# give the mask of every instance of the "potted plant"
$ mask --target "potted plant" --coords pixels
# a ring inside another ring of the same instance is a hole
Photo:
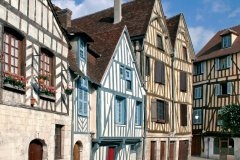
[[[49,86],[44,85],[40,87],[40,93],[47,96],[54,97],[56,92],[56,89],[54,87],[50,86]]]
[[[38,79],[38,83],[41,85],[43,85],[46,79],[47,80],[48,80],[48,76],[43,74],[39,74],[37,77]]]
[[[31,98],[31,106],[34,106],[35,102],[36,104],[36,99],[35,98]]]
[[[5,86],[12,88],[18,89],[23,91],[24,90],[25,90],[26,83],[26,79],[22,76],[15,74],[13,74],[9,72],[4,72],[3,77],[3,82]]]
[[[67,86],[64,90],[65,94],[67,95],[71,95],[73,91],[73,88],[71,86]]]

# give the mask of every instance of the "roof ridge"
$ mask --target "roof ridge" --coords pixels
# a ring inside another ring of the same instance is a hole
[[[183,15],[182,11],[181,13],[179,13],[171,17],[165,19],[168,20],[169,20],[177,17]]]
[[[217,33],[230,29],[233,30],[233,28],[235,28],[240,27],[240,24],[237,25],[223,29],[219,30]]]

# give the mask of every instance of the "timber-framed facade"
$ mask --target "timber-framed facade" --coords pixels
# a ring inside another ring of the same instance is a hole
[[[238,44],[240,29],[239,25],[231,28],[218,31],[196,56],[196,60],[194,63],[193,89],[194,93],[193,114],[193,135],[192,154],[199,155],[206,157],[216,157],[221,158],[220,155],[231,157],[235,156],[235,160],[239,158],[238,148],[239,138],[233,137],[230,134],[221,132],[221,121],[218,117],[218,111],[223,107],[230,104],[235,104],[239,105],[239,53],[240,49]]]
[[[67,58],[70,45],[55,14],[51,1],[33,0],[27,0],[15,1],[4,0],[0,2],[0,48],[1,58],[0,67],[1,71],[0,84],[0,107],[1,111],[0,116],[1,120],[0,124],[1,134],[1,151],[0,159],[10,160],[15,159],[55,159],[59,158],[64,159],[70,159],[69,146],[70,137],[69,136],[71,128],[71,108],[69,108],[71,101],[70,97],[64,94],[64,88],[69,84],[68,69],[68,63]],[[39,80],[43,78],[45,81]]]

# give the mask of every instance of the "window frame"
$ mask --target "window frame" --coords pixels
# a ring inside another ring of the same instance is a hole
[[[151,61],[149,56],[146,56],[145,59],[145,76],[150,76],[151,72],[150,70],[151,64],[151,62],[149,61]]]
[[[128,91],[132,91],[133,87],[133,70],[126,66],[122,65],[120,65],[119,70],[120,79],[124,80],[125,82],[126,90]],[[130,83],[130,88],[128,88],[128,84],[126,83]],[[129,76],[129,77],[127,76],[128,74]]]
[[[78,96],[77,101],[77,112],[78,116],[84,117],[88,117],[88,112],[89,108],[88,110],[89,105],[88,103],[89,97],[88,84],[88,80],[83,78],[81,78],[77,80],[77,98]]]
[[[182,46],[183,56],[183,60],[188,61],[188,51],[186,46]]]
[[[142,125],[141,121],[142,123],[142,102],[138,101],[136,101],[135,116],[135,125],[137,126],[141,126]]]
[[[222,38],[222,49],[228,48],[232,46],[232,41],[231,43],[232,39],[231,34],[227,34],[229,35],[224,35]]]
[[[221,82],[216,84],[215,93],[216,96],[227,96],[232,95],[232,91],[233,87],[232,81],[223,81],[225,82]],[[223,94],[223,89],[222,91],[223,84],[226,85],[227,88],[226,93],[227,94]]]
[[[186,93],[188,90],[188,82],[187,84],[188,80],[188,73],[184,71],[180,71],[180,91]],[[182,80],[183,82],[183,78],[185,80],[184,82],[185,84],[185,88],[184,86]]]
[[[193,125],[201,125],[203,122],[203,116],[202,118],[203,114],[203,110],[200,108],[195,109],[194,107],[193,111],[193,115],[192,116],[193,120],[192,121]],[[199,120],[194,121],[195,119],[195,115],[198,114],[199,114]],[[196,114],[194,113],[197,112]]]
[[[123,97],[116,95],[115,98],[114,113],[115,124],[120,125],[126,125],[127,117],[127,105],[126,101],[127,101],[125,97]],[[120,105],[118,106],[117,107],[117,103],[118,101]]]
[[[78,44],[78,50],[79,54],[77,55],[79,55],[79,59],[85,61],[86,59],[86,51],[85,47],[86,49],[85,42],[80,38],[79,37]],[[82,56],[81,54],[82,51]]]
[[[65,126],[61,125],[56,124],[55,127],[55,154],[54,152],[55,158],[59,159],[63,158],[63,152],[64,154],[63,149],[63,127]],[[57,139],[58,140],[58,136],[60,140],[58,143]]]
[[[156,45],[159,50],[164,51],[164,47],[163,36],[161,34],[157,33],[156,41]],[[160,41],[159,42],[159,40],[160,40]]]
[[[185,127],[188,126],[188,105],[186,104],[180,104],[180,122],[181,126]],[[185,110],[186,113],[184,113]],[[182,117],[185,116],[187,117]],[[184,110],[183,108],[184,106]]]
[[[200,75],[204,74],[205,62],[201,62],[194,64],[194,75]]]
[[[202,99],[203,98],[203,86],[202,85],[199,85],[199,86],[194,86],[194,98],[196,101],[197,99]],[[196,92],[199,92],[200,91],[200,93],[196,94]],[[200,94],[197,98],[196,95]],[[201,93],[201,94],[200,93]]]

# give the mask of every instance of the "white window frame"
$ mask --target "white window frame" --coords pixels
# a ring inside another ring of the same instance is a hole
[[[89,97],[88,88],[88,81],[89,80],[85,79],[82,78],[77,81],[77,108],[78,112],[77,110],[79,116],[86,116],[84,117],[88,116],[88,101]]]
[[[126,108],[127,110],[126,103],[126,98],[118,96],[116,96],[115,99],[115,115],[114,113],[115,117],[115,123],[121,125],[125,125],[126,123],[126,118],[127,114],[126,111],[127,113]]]
[[[132,70],[127,68],[125,70],[125,74],[126,86],[127,91],[128,90],[132,90]],[[130,88],[127,87],[127,82],[130,82]]]
[[[222,37],[222,48],[227,48],[231,47],[231,35],[226,35]]]
[[[135,125],[137,126],[141,126],[142,125],[141,121],[142,123],[142,102],[138,101],[136,101],[135,117]]]
[[[79,37],[78,44],[79,55],[80,59],[82,59],[84,62],[86,58],[85,45],[85,44]]]

